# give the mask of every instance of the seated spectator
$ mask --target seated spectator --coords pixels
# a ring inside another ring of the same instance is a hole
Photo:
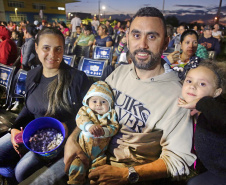
[[[102,24],[98,27],[98,35],[100,35],[96,37],[94,41],[94,45],[106,47],[111,47],[112,45],[112,38],[107,34],[108,32],[108,30],[106,26]]]
[[[207,51],[214,51],[216,54],[217,56],[220,52],[220,45],[218,39],[214,38],[212,35],[212,28],[208,25],[204,27],[203,37],[201,37],[198,41],[198,43],[204,46],[205,48],[206,46]]]
[[[25,39],[25,43],[22,45],[21,50],[21,63],[24,70],[30,70],[32,66],[34,66],[38,65],[36,59],[35,42],[35,37],[38,32],[35,25],[29,24],[27,24],[24,33]]]
[[[167,36],[169,39],[169,43],[167,48],[173,48],[174,46],[173,33],[173,26],[169,25],[167,25],[166,29],[167,27]]]
[[[12,34],[11,38],[15,43],[17,46],[17,47],[21,47],[23,43],[23,37],[22,39],[19,33],[19,32],[14,30],[13,32],[12,30]]]
[[[12,21],[8,21],[8,23],[7,27],[11,32],[15,30],[16,29],[15,26],[15,24],[14,26]]]
[[[66,26],[65,22],[61,21],[59,24],[60,31],[61,31],[65,38],[65,45],[69,45],[67,44],[72,43],[72,39],[70,37],[70,31],[68,27]]]
[[[16,61],[17,55],[17,47],[14,41],[11,40],[11,32],[4,26],[0,26],[0,63],[7,65],[14,65],[12,64]]]
[[[110,24],[109,20],[106,20],[106,26],[108,30],[108,35],[112,37],[114,34],[114,32],[112,26]]]
[[[59,153],[56,158],[48,161],[42,160],[31,151],[27,152],[21,159],[18,153],[18,146],[14,139],[16,134],[20,133],[20,127],[25,127],[28,123],[36,118],[46,116],[55,118],[62,122],[66,131],[65,139],[67,139],[67,135],[71,133],[76,126],[75,117],[82,104],[82,100],[84,96],[89,88],[89,82],[87,77],[84,72],[75,69],[64,63],[63,59],[64,45],[64,37],[59,30],[51,28],[42,29],[37,36],[36,47],[37,54],[42,65],[28,72],[26,83],[26,104],[20,113],[16,120],[16,122],[13,126],[10,133],[7,134],[0,138],[0,175],[6,177],[9,185],[15,185],[19,183],[47,164],[51,167],[57,165],[60,161],[63,165],[63,152]],[[57,173],[55,179],[60,179],[65,173],[61,176]],[[64,171],[64,167],[56,169],[59,171]],[[40,182],[36,184],[40,184],[47,185]]]
[[[223,36],[222,37],[222,33],[223,32],[219,31],[219,24],[215,24],[214,27],[214,29],[212,31],[212,36],[217,39],[218,39],[219,43],[220,42]]]
[[[90,25],[85,25],[84,28],[84,33],[81,33],[75,42],[74,45],[85,46],[91,46],[93,44],[94,40],[95,39],[93,34],[91,34],[92,29]]]
[[[121,22],[118,21],[116,25],[114,26],[114,30],[116,33],[121,26]]]
[[[186,30],[181,36],[181,42],[180,40],[182,52],[180,55],[180,51],[175,51],[167,56],[168,57],[164,57],[164,59],[169,65],[174,64],[182,64],[187,63],[192,56],[194,56],[197,50],[198,44],[198,34],[193,30]]]
[[[183,32],[187,30],[187,26],[185,24],[181,24],[178,28],[177,30],[177,34],[173,37],[171,45],[175,46],[176,44],[180,44],[181,36],[183,33]]]
[[[74,35],[75,35],[75,38],[78,38],[81,33],[82,33],[81,26],[76,26],[76,31]]]
[[[70,31],[68,27],[66,26],[65,22],[61,21],[59,24],[60,30],[64,36],[65,38],[69,36],[70,35]]]
[[[7,27],[7,22],[3,21],[2,20],[0,25]]]

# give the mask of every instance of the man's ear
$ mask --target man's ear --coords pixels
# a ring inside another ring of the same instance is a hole
[[[167,49],[169,41],[169,37],[168,36],[166,37],[165,38],[163,49],[164,52],[166,49]]]
[[[129,29],[126,33],[127,44],[127,48],[129,48]]]
[[[219,89],[216,89],[214,94],[214,98],[219,96],[222,92],[222,88],[217,88]]]

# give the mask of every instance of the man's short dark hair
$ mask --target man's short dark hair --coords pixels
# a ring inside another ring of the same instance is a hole
[[[166,24],[165,19],[162,13],[161,12],[161,11],[154,7],[146,7],[139,9],[135,15],[133,17],[131,21],[131,22],[130,26],[132,24],[133,20],[137,17],[157,17],[161,19],[162,20],[165,34],[165,37],[167,37]]]

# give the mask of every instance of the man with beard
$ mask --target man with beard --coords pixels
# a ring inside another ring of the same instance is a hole
[[[190,173],[188,166],[192,165],[196,157],[191,153],[192,143],[192,123],[190,117],[190,112],[177,106],[177,100],[180,95],[181,87],[176,73],[170,69],[168,65],[161,58],[162,53],[168,44],[165,21],[163,15],[158,9],[151,7],[147,7],[139,10],[133,18],[127,37],[128,46],[133,63],[128,65],[122,65],[115,70],[106,80],[113,90],[115,98],[115,108],[121,128],[118,133],[113,137],[108,149],[108,161],[110,165],[101,166],[91,170],[89,177],[91,185],[102,184],[112,185],[137,184],[160,184],[158,183],[170,184],[167,178],[169,177],[177,179]],[[89,165],[89,160],[78,146],[75,139],[75,135],[79,133],[79,129],[76,129],[66,142],[64,159],[65,165],[65,170],[68,171],[68,166],[75,156],[79,157]]]

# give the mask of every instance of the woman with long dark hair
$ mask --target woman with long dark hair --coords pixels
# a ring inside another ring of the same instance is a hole
[[[0,174],[8,179],[9,184],[17,184],[22,181],[47,164],[45,161],[41,160],[37,155],[30,151],[25,154],[21,159],[19,156],[18,145],[16,144],[14,139],[15,135],[21,132],[20,128],[25,126],[33,119],[46,116],[55,118],[62,122],[66,131],[66,135],[70,134],[76,126],[75,119],[76,114],[82,104],[82,100],[89,87],[89,82],[86,74],[71,67],[63,61],[64,43],[64,36],[58,29],[50,28],[45,28],[38,33],[36,41],[36,51],[39,59],[42,65],[33,69],[28,72],[26,83],[26,98],[25,105],[15,122],[15,124],[11,130],[11,134],[9,133],[0,138]],[[61,152],[57,157],[48,163],[52,164],[59,160],[63,165],[63,153]]]

